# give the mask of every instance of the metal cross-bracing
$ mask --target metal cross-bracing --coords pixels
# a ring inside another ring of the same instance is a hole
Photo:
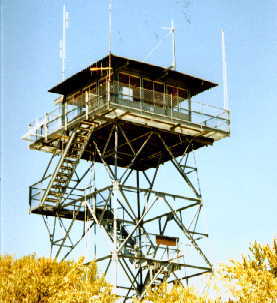
[[[71,133],[66,134],[67,139],[60,138],[61,152],[53,156],[41,180],[30,187],[30,200],[31,212],[42,215],[49,234],[52,257],[63,259],[77,254],[88,254],[88,262],[95,260],[99,265],[99,269],[114,284],[126,301],[134,295],[142,297],[145,293],[147,287],[155,288],[164,281],[184,283],[188,279],[213,270],[211,264],[197,242],[208,235],[199,229],[197,224],[203,204],[196,167],[194,161],[193,150],[211,143],[206,139],[178,134],[176,136],[158,129],[132,125],[120,120],[112,120],[105,127],[99,128],[90,121],[84,121]],[[86,248],[80,251],[77,250],[85,240]]]

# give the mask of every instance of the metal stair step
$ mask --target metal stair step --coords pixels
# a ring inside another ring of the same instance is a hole
[[[81,125],[80,127],[79,125],[79,129],[82,133],[82,131],[86,132],[86,133],[90,131],[90,127],[89,126],[85,127]]]
[[[45,201],[57,203],[61,200],[47,197],[45,200]]]
[[[71,173],[69,174],[63,172],[59,172],[59,174],[58,172],[56,176],[63,177],[70,177],[71,175]]]
[[[65,187],[61,185],[55,184],[57,185],[52,185],[52,187],[50,188],[55,189],[64,189]]]
[[[61,192],[49,191],[48,194],[49,195],[54,196],[61,197],[65,194]]]
[[[58,184],[67,183],[68,182],[68,178],[67,180],[63,179],[56,179],[55,178],[54,183],[57,183],[58,186]]]
[[[56,184],[62,183],[77,182],[79,181],[72,179],[57,178],[54,180],[54,183],[58,183]],[[64,184],[63,187],[65,187]]]
[[[68,181],[69,179],[68,178],[60,177],[56,177],[54,180],[55,183],[63,183]]]
[[[63,169],[72,171],[73,169],[73,167],[67,166],[62,165],[60,168]]]
[[[79,127],[79,130],[88,132],[90,129],[90,127],[88,126],[84,126],[82,123]]]
[[[86,120],[84,120],[81,122],[81,126],[83,124],[91,126],[95,126],[95,124],[97,123]]]
[[[60,202],[62,198],[66,193],[69,188],[68,186],[73,182],[80,182],[72,179],[75,168],[78,164],[88,142],[92,131],[92,127],[94,124],[88,121],[84,121],[84,123],[81,122],[77,131],[73,132],[62,155],[50,182],[44,194],[43,202],[48,201],[54,203]]]
[[[64,159],[63,162],[69,163],[76,164],[76,160],[68,159]]]

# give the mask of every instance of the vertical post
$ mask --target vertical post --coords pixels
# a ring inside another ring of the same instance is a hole
[[[192,121],[192,112],[191,97],[189,89],[188,92],[188,107],[189,121]]]
[[[167,84],[163,83],[163,105],[164,113],[166,116],[166,85]]]
[[[110,95],[111,89],[111,81],[110,68],[108,72],[107,87],[107,96],[108,106],[110,106],[111,98],[111,93]],[[111,56],[112,55],[109,55],[109,59]],[[110,59],[109,60],[110,62]]]
[[[178,109],[178,112],[180,112],[180,108],[179,97],[179,90],[177,87],[177,98],[176,96],[178,105],[177,107]]]
[[[118,162],[118,126],[116,122],[115,126],[115,130],[114,137],[115,141],[114,142],[115,146],[114,147],[114,172],[115,178],[117,181],[118,166],[117,168]]]
[[[142,112],[143,107],[142,109],[142,103],[143,93],[142,89],[143,91],[143,79],[144,78],[140,77],[140,108]]]
[[[96,189],[95,178],[95,156],[94,151],[92,155],[91,153],[90,161],[92,161],[91,171],[90,180],[90,186],[89,190],[93,193],[95,193]],[[95,260],[97,256],[96,243],[96,228],[97,222],[95,222],[94,227],[94,260]],[[96,214],[96,194],[94,194],[93,196],[92,194],[91,200],[93,213]]]
[[[89,101],[89,94],[87,89],[85,92],[85,97],[86,111],[86,120],[88,120],[89,110],[89,103],[88,105]]]
[[[119,188],[119,185],[117,177],[118,175],[118,169],[117,164],[118,158],[117,160],[118,154],[117,156],[118,150],[118,126],[116,123],[115,127],[114,138],[114,172],[115,180],[113,180],[113,199],[112,204],[114,220],[113,221],[113,238],[114,246],[112,254],[112,258],[114,263],[115,277],[115,284],[114,282],[115,288],[117,285],[117,269],[118,265],[117,240],[117,228],[118,230],[117,223],[117,204]]]
[[[67,130],[68,118],[68,114],[67,116],[68,112],[68,109],[67,102],[65,99],[64,108],[64,116],[65,130]]]
[[[139,221],[141,217],[141,213],[140,196],[140,188],[139,175],[139,171],[136,171],[136,175],[137,197],[137,220]],[[140,294],[141,292],[143,283],[143,279],[142,272],[141,263],[139,263],[139,288],[138,290]],[[142,244],[141,233],[141,229],[140,224],[138,228],[139,236],[139,249],[141,253],[142,247],[141,249]]]
[[[100,105],[99,98],[100,100],[99,95],[100,91],[99,90],[99,82],[97,79],[96,84],[96,104],[97,110],[100,106]]]
[[[170,96],[171,98],[170,97],[171,105],[170,103],[171,111],[171,118],[172,120],[173,112],[173,104],[172,100],[173,96],[172,98],[172,92]]]
[[[154,81],[152,81],[153,85],[152,86],[153,92],[152,96],[153,100],[153,105],[154,111],[155,113],[155,96],[154,85]]]
[[[62,124],[61,126],[65,128],[65,105],[66,97],[64,96],[62,101],[61,104],[61,124]]]
[[[44,121],[44,125],[45,139],[47,143],[48,137],[48,113],[45,113]]]
[[[31,212],[32,202],[32,186],[29,186],[29,212]]]

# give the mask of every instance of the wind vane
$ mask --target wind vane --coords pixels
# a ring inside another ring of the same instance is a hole
[[[175,35],[176,29],[174,25],[174,21],[172,20],[171,19],[171,23],[170,27],[162,27],[162,29],[169,30],[169,34],[171,34],[172,40],[172,63],[170,67],[171,69],[176,70],[176,42]]]

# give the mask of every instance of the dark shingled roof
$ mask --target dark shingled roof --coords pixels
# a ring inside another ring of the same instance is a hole
[[[111,66],[113,70],[118,70],[128,72],[128,71],[132,74],[136,74],[155,81],[165,82],[170,85],[182,88],[189,88],[192,96],[196,95],[210,88],[217,86],[218,84],[208,81],[166,68],[131,59],[118,56],[111,54]],[[94,63],[50,89],[49,92],[53,93],[57,93],[62,95],[66,95],[78,90],[96,80],[102,74],[99,72],[90,72],[91,67],[109,67],[109,55],[108,55]]]

